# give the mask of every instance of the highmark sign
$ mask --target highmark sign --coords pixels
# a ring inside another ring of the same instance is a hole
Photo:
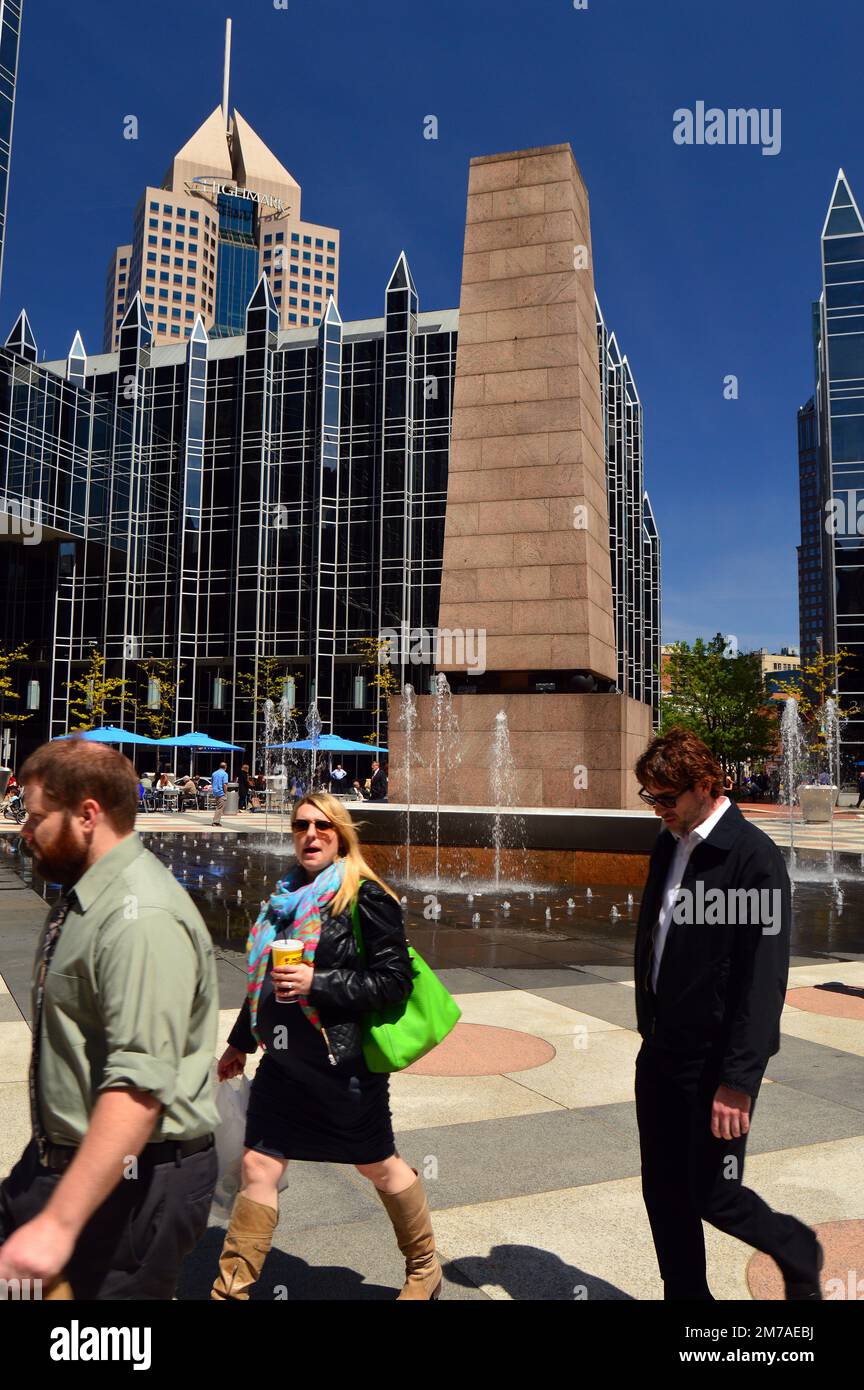
[[[280,212],[289,211],[283,200],[273,195],[264,194],[251,189],[239,188],[235,183],[223,182],[211,176],[198,176],[186,184],[186,191],[193,194],[205,188],[216,194],[222,194],[244,198],[264,206],[272,208]]]

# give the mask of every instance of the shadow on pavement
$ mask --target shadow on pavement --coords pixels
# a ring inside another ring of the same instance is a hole
[[[499,1245],[492,1248],[488,1257],[463,1257],[445,1266],[446,1277],[455,1284],[483,1287],[496,1286],[516,1301],[633,1301],[632,1296],[604,1280],[566,1263],[553,1253],[527,1245]]]

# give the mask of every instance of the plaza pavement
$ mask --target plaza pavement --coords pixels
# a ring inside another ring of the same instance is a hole
[[[623,941],[617,963],[528,968],[473,967],[439,971],[463,1010],[462,1022],[440,1049],[390,1083],[394,1125],[401,1154],[425,1174],[445,1276],[444,1297],[463,1299],[658,1299],[662,1293],[640,1192],[638,1142],[632,1096],[633,1063],[640,1043],[634,1030],[632,974]],[[864,961],[794,957],[781,1050],[768,1067],[749,1145],[746,1180],[772,1204],[819,1226],[828,1251],[823,1279],[862,1280],[859,1297],[864,1297],[864,1084]],[[391,1298],[400,1281],[400,1262],[388,1220],[370,1185],[351,1168],[296,1162],[257,1299]],[[0,861],[0,1175],[5,1175],[28,1139],[29,982],[35,943],[46,905]],[[781,1296],[772,1267],[739,1242],[706,1228],[712,1289],[718,1299]],[[226,1217],[214,1210],[208,1234],[185,1266],[180,1298],[204,1299],[214,1274]],[[244,993],[240,961],[219,955],[221,1049]],[[858,995],[817,988],[834,981],[859,989]]]
[[[833,822],[807,824],[801,820],[797,806],[790,826],[789,807],[767,803],[739,803],[740,810],[782,847],[794,846],[795,850],[817,850],[864,856],[864,809],[857,811],[851,794],[843,793],[841,805],[835,810]]]

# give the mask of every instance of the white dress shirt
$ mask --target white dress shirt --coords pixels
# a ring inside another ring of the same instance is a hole
[[[672,917],[672,913],[693,848],[709,835],[731,804],[728,798],[722,797],[716,810],[705,820],[693,828],[687,835],[675,836],[678,842],[668,873],[657,923],[654,930],[651,981],[652,989],[656,992],[661,961]]]

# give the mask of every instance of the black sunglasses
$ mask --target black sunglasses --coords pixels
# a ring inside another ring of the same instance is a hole
[[[325,820],[310,820],[303,818],[296,818],[292,824],[292,830],[296,833],[305,833],[313,826],[317,832],[328,832],[334,830],[335,826],[332,822]]]
[[[647,805],[652,806],[658,805],[666,809],[674,809],[679,798],[686,792],[691,789],[692,784],[689,784],[673,795],[659,795],[655,796],[647,792],[644,788],[640,788],[638,795]]]

